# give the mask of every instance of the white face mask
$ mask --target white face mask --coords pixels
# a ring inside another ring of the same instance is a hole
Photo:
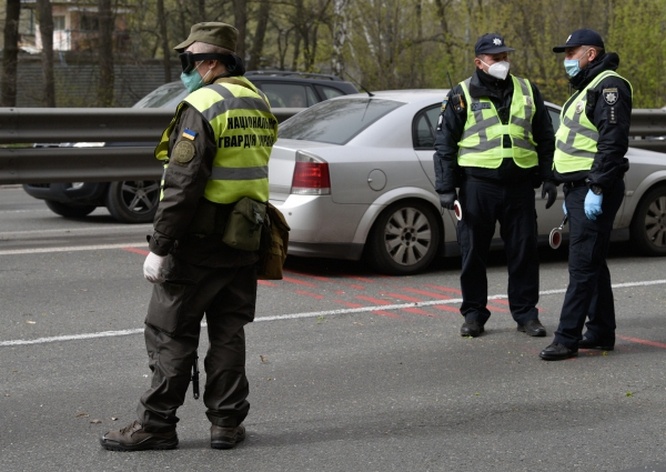
[[[501,61],[494,63],[490,65],[481,60],[484,65],[488,66],[488,70],[487,73],[492,76],[500,80],[505,80],[508,75],[510,67],[510,63],[507,61]]]

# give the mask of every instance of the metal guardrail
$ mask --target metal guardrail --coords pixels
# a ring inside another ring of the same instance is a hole
[[[139,180],[160,179],[163,165],[154,158],[153,151],[164,130],[169,124],[174,112],[168,109],[128,108],[0,108],[0,184],[46,183],[51,182]],[[280,122],[302,110],[297,108],[275,108],[273,112]],[[66,146],[58,147],[57,143],[101,143],[107,143],[102,147],[78,147]]]
[[[631,138],[629,146],[660,152],[666,153],[666,108],[660,109],[636,109],[632,111],[632,121],[630,130]]]
[[[153,156],[154,147],[173,116],[173,110],[125,108],[0,108],[0,184],[44,183],[51,182],[139,180],[159,179],[162,171],[161,164]],[[666,152],[666,139],[657,139],[666,136],[666,109],[636,109],[632,113],[631,146],[662,152]],[[78,143],[83,142],[105,142],[105,147],[58,147],[54,146],[34,147],[34,144],[57,143]],[[273,111],[280,122],[296,113],[301,109],[277,108]]]

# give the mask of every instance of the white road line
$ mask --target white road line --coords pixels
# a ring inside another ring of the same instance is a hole
[[[83,233],[97,233],[104,234],[128,232],[129,228],[128,225],[111,225],[107,226],[95,226],[71,228],[66,229],[60,228],[29,230],[7,231],[0,231],[0,239],[17,238],[33,235],[58,234],[73,236]],[[132,230],[152,229],[152,224],[144,224],[142,225],[131,225]]]
[[[401,304],[387,305],[376,305],[364,307],[298,313],[260,317],[256,318],[255,322],[277,321],[331,316],[355,313],[363,313],[381,310],[381,311],[396,310],[409,308],[460,303],[462,299],[434,300]],[[139,334],[143,333],[143,328],[136,329],[113,331],[49,337],[30,340],[16,340],[0,341],[0,347],[17,346],[52,343],[57,342],[90,339],[115,337]],[[666,279],[658,280],[613,284],[613,288],[628,288],[632,287],[660,285],[666,284]],[[539,295],[550,295],[564,293],[566,289],[541,291]],[[499,295],[489,296],[488,300],[506,299],[508,295],[500,294]]]
[[[148,247],[148,243],[118,243],[116,244],[98,245],[61,247],[45,248],[42,247],[38,248],[25,249],[5,250],[0,250],[0,256],[7,255],[17,255],[28,254],[65,252],[88,251],[93,250],[116,249],[120,249],[130,247]]]

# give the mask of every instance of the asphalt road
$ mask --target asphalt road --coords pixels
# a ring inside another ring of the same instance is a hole
[[[98,444],[100,434],[132,422],[139,395],[148,387],[149,375],[141,328],[151,288],[140,274],[150,225],[118,225],[101,209],[83,221],[68,221],[56,216],[16,187],[0,187],[0,471],[209,471],[242,470],[250,472],[389,471],[505,472],[530,471],[666,471],[666,373],[664,367],[666,336],[664,259],[635,257],[627,246],[614,246],[610,261],[618,316],[618,342],[613,352],[582,351],[578,358],[560,362],[540,361],[537,353],[551,341],[567,281],[565,253],[542,252],[540,311],[550,336],[536,339],[517,332],[506,307],[506,270],[499,255],[489,270],[492,317],[483,336],[473,339],[460,337],[458,262],[441,260],[429,273],[407,277],[387,277],[369,273],[363,265],[323,260],[289,259],[284,281],[261,282],[256,322],[247,328],[251,411],[247,419],[248,439],[233,451],[211,450],[203,402],[189,396],[179,412],[179,449],[171,451],[130,453],[106,452]],[[204,338],[200,350],[202,357],[207,346]]]

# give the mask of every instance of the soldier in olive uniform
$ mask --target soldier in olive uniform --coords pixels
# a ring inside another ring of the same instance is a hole
[[[183,404],[197,354],[202,319],[205,313],[210,346],[204,360],[206,378],[203,399],[210,424],[211,447],[218,449],[232,448],[246,437],[243,422],[249,410],[244,326],[254,319],[256,298],[258,250],[242,250],[224,243],[223,238],[231,212],[244,197],[260,203],[268,201],[268,162],[272,146],[277,137],[277,122],[263,93],[245,78],[242,60],[235,53],[238,32],[233,26],[216,21],[194,24],[188,39],[176,46],[183,66],[182,81],[190,93],[179,106],[156,151],[156,157],[165,163],[161,198],[154,222],[154,233],[149,239],[150,252],[144,263],[144,277],[154,284],[145,324],[145,339],[152,376],[151,386],[141,397],[137,410],[138,419],[119,431],[111,431],[100,437],[101,445],[108,450],[132,451],[150,449],[172,449],[178,446],[176,410]]]

